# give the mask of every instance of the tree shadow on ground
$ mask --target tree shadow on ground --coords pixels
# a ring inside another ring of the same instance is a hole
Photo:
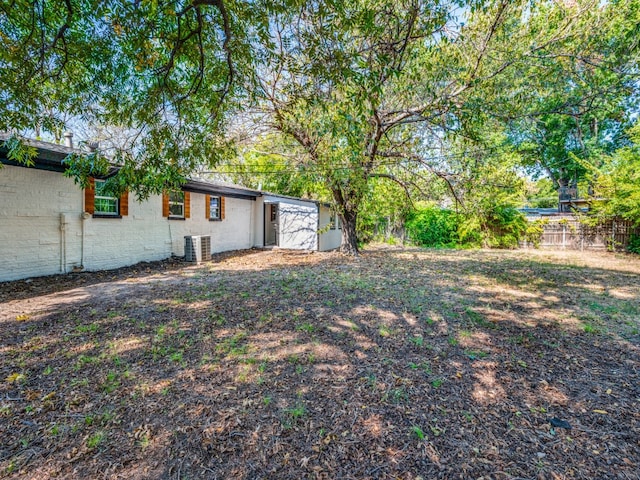
[[[501,253],[464,252],[372,251],[355,260],[332,254],[293,254],[286,252],[256,252],[215,263],[94,284],[41,300],[46,309],[27,301],[0,315],[1,351],[0,424],[6,433],[0,452],[0,471],[9,476],[35,478],[39,476],[161,478],[589,478],[637,478],[640,429],[639,398],[638,308],[639,277],[603,268],[579,268]],[[570,422],[571,431],[551,426],[551,417]]]

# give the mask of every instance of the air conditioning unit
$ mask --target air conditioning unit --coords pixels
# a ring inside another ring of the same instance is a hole
[[[211,260],[211,236],[195,236],[185,236],[185,261],[192,262],[198,263]]]
[[[205,261],[210,261],[211,259],[211,237],[208,235],[204,236],[204,235],[200,237],[201,239],[201,248],[202,260]]]

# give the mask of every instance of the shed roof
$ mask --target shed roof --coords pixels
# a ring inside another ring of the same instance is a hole
[[[243,187],[226,185],[197,180],[190,180],[181,187],[185,191],[206,194],[219,195],[227,197],[255,200],[263,194],[261,192]]]

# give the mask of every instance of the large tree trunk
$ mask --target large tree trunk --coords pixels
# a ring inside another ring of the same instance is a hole
[[[341,253],[352,256],[357,256],[359,252],[358,248],[356,230],[357,212],[344,211],[339,214],[342,224],[342,240],[340,250]]]

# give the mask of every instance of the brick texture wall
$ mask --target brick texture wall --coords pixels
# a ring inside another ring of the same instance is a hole
[[[133,194],[129,194],[128,215],[121,218],[81,218],[84,211],[84,193],[74,182],[59,173],[14,166],[4,166],[0,171],[0,282],[66,272],[79,268],[98,270],[116,268],[144,261],[152,261],[167,258],[172,254],[184,256],[184,235],[212,235],[212,252],[251,248],[254,241],[254,201],[227,198],[225,204],[226,214],[224,221],[209,221],[205,216],[205,195],[191,193],[191,216],[184,220],[169,220],[162,216],[162,198],[154,195],[144,202],[137,202]]]

